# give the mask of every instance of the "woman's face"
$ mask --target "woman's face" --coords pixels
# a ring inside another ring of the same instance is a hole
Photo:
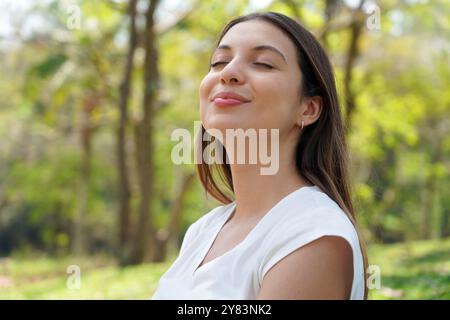
[[[264,21],[253,20],[239,23],[231,28],[223,37],[218,47],[213,53],[211,61],[212,66],[209,72],[202,81],[199,88],[201,121],[206,130],[213,128],[218,129],[224,133],[227,128],[233,129],[240,128],[245,130],[251,128],[257,129],[264,128],[269,129],[276,128],[280,130],[280,137],[287,134],[293,130],[300,115],[300,89],[301,73],[298,65],[295,47],[289,38],[281,31],[274,26]],[[248,102],[228,105],[234,101],[219,99],[214,101],[214,96],[222,92],[230,92],[238,94]]]

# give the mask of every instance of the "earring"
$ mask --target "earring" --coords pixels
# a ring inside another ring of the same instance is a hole
[[[304,126],[304,122],[302,119],[301,126],[301,130],[303,130]]]

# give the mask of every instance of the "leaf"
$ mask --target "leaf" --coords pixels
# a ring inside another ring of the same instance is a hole
[[[33,68],[33,73],[37,75],[38,77],[42,78],[46,78],[52,75],[58,71],[58,70],[64,63],[67,59],[67,56],[63,54],[59,53],[58,54],[54,54],[47,57],[44,61]]]

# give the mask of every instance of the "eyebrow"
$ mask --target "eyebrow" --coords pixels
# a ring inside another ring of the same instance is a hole
[[[260,45],[255,47],[254,48],[253,46],[252,51],[262,51],[266,50],[271,51],[279,55],[284,61],[287,65],[287,61],[283,53],[274,47],[269,45]],[[220,49],[227,50],[232,50],[232,49],[229,45],[225,45],[225,44],[217,47],[216,50]]]

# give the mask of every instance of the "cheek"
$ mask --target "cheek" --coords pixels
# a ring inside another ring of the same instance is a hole
[[[256,82],[254,86],[255,94],[259,101],[264,105],[272,109],[276,105],[283,101],[286,94],[286,87],[285,89],[286,84],[284,80],[276,77],[272,79],[260,79],[260,81]]]
[[[211,97],[214,82],[213,81],[213,77],[209,74],[207,74],[203,79],[200,84],[199,89],[200,111],[200,119],[204,126],[206,125],[205,121],[206,115],[210,101],[209,100],[210,95]]]
[[[209,74],[207,74],[203,79],[200,84],[199,89],[199,97],[202,104],[209,101],[209,96],[211,95],[211,91],[213,87],[213,77]]]
[[[260,101],[264,102],[269,106],[274,103],[279,104],[281,101],[286,100],[287,95],[289,91],[290,82],[286,78],[285,76],[269,76],[262,74],[254,78],[253,85],[256,97],[260,98]]]
[[[260,114],[259,119],[267,124],[267,126],[281,129],[289,125],[295,115],[294,111],[295,108],[297,92],[292,84],[284,78],[281,78],[276,81],[265,82],[263,85],[262,81],[258,87],[259,107]]]

